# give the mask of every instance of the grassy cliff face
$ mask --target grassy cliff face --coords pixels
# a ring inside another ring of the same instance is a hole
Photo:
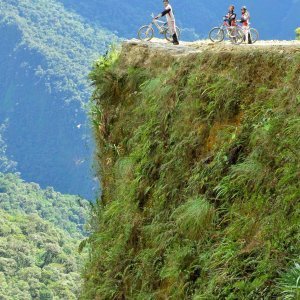
[[[102,179],[103,194],[96,207],[92,219],[93,233],[89,240],[91,253],[85,269],[83,299],[293,299],[299,297],[299,263],[300,173],[300,117],[300,54],[286,50],[261,50],[241,51],[237,50],[207,51],[178,59],[164,53],[152,53],[141,46],[113,53],[97,62],[91,75],[95,88],[91,113],[98,145],[99,175]]]

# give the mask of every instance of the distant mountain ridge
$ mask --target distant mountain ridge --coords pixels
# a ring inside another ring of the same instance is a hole
[[[18,162],[18,169],[25,180],[37,182],[44,187],[51,186],[64,193],[73,194],[79,194],[89,198],[93,198],[95,184],[92,180],[91,162],[92,156],[90,132],[84,107],[90,96],[90,89],[87,77],[90,68],[93,62],[100,54],[105,52],[109,45],[117,37],[108,31],[95,26],[90,25],[77,15],[69,12],[56,0],[40,0],[36,1],[24,0],[0,0],[0,34],[1,38],[0,59],[0,124],[7,120],[7,129],[4,135],[7,143],[7,154]]]

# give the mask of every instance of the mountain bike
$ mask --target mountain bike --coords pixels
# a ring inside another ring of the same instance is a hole
[[[154,14],[151,15],[152,19],[152,22],[148,25],[142,26],[138,31],[138,38],[143,41],[150,41],[154,36],[154,26],[158,29],[159,33],[165,36],[166,40],[171,42],[173,41],[173,37],[170,31],[169,30],[168,23],[167,23],[163,21],[157,20],[154,18]],[[181,32],[180,28],[176,26],[176,29],[178,40],[180,39]]]
[[[214,27],[209,33],[209,37],[212,42],[221,42],[226,38],[228,38],[233,44],[237,45],[241,44],[244,40],[244,32],[240,27],[236,26],[229,26],[229,24],[224,20],[223,24],[222,25],[218,27]]]
[[[249,37],[251,41],[252,45],[253,44],[257,42],[259,38],[259,34],[258,30],[257,30],[254,28],[250,27],[249,32]],[[238,27],[240,27],[243,31],[242,25],[239,24]],[[245,41],[245,38],[244,39]]]
[[[251,27],[249,30],[249,33],[251,38],[252,44],[253,44],[258,41],[259,37],[259,33],[257,29],[256,31],[256,29]]]

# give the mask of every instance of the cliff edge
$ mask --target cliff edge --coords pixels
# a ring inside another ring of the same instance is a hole
[[[226,44],[215,45],[205,42],[181,45],[177,48],[159,41],[152,43],[129,41],[124,43],[121,51],[114,51],[97,61],[91,74],[94,87],[91,114],[98,150],[96,154],[103,191],[102,197],[95,206],[91,223],[93,233],[89,240],[90,258],[86,265],[83,299],[291,299],[299,297],[299,278],[300,233],[299,229],[300,207],[300,153],[300,48],[297,42],[276,42],[238,47]]]

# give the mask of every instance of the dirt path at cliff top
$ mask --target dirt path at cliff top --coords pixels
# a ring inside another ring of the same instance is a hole
[[[275,40],[261,41],[251,45],[246,44],[238,45],[234,45],[229,42],[213,43],[208,40],[202,40],[194,42],[181,42],[179,46],[175,46],[165,40],[161,39],[154,39],[149,42],[144,42],[134,39],[133,40],[124,41],[124,45],[129,47],[136,46],[144,47],[152,50],[163,51],[167,51],[171,54],[176,55],[187,55],[193,53],[197,53],[211,50],[223,52],[224,51],[251,51],[254,49],[256,50],[288,52],[300,52],[300,41],[279,41]]]

